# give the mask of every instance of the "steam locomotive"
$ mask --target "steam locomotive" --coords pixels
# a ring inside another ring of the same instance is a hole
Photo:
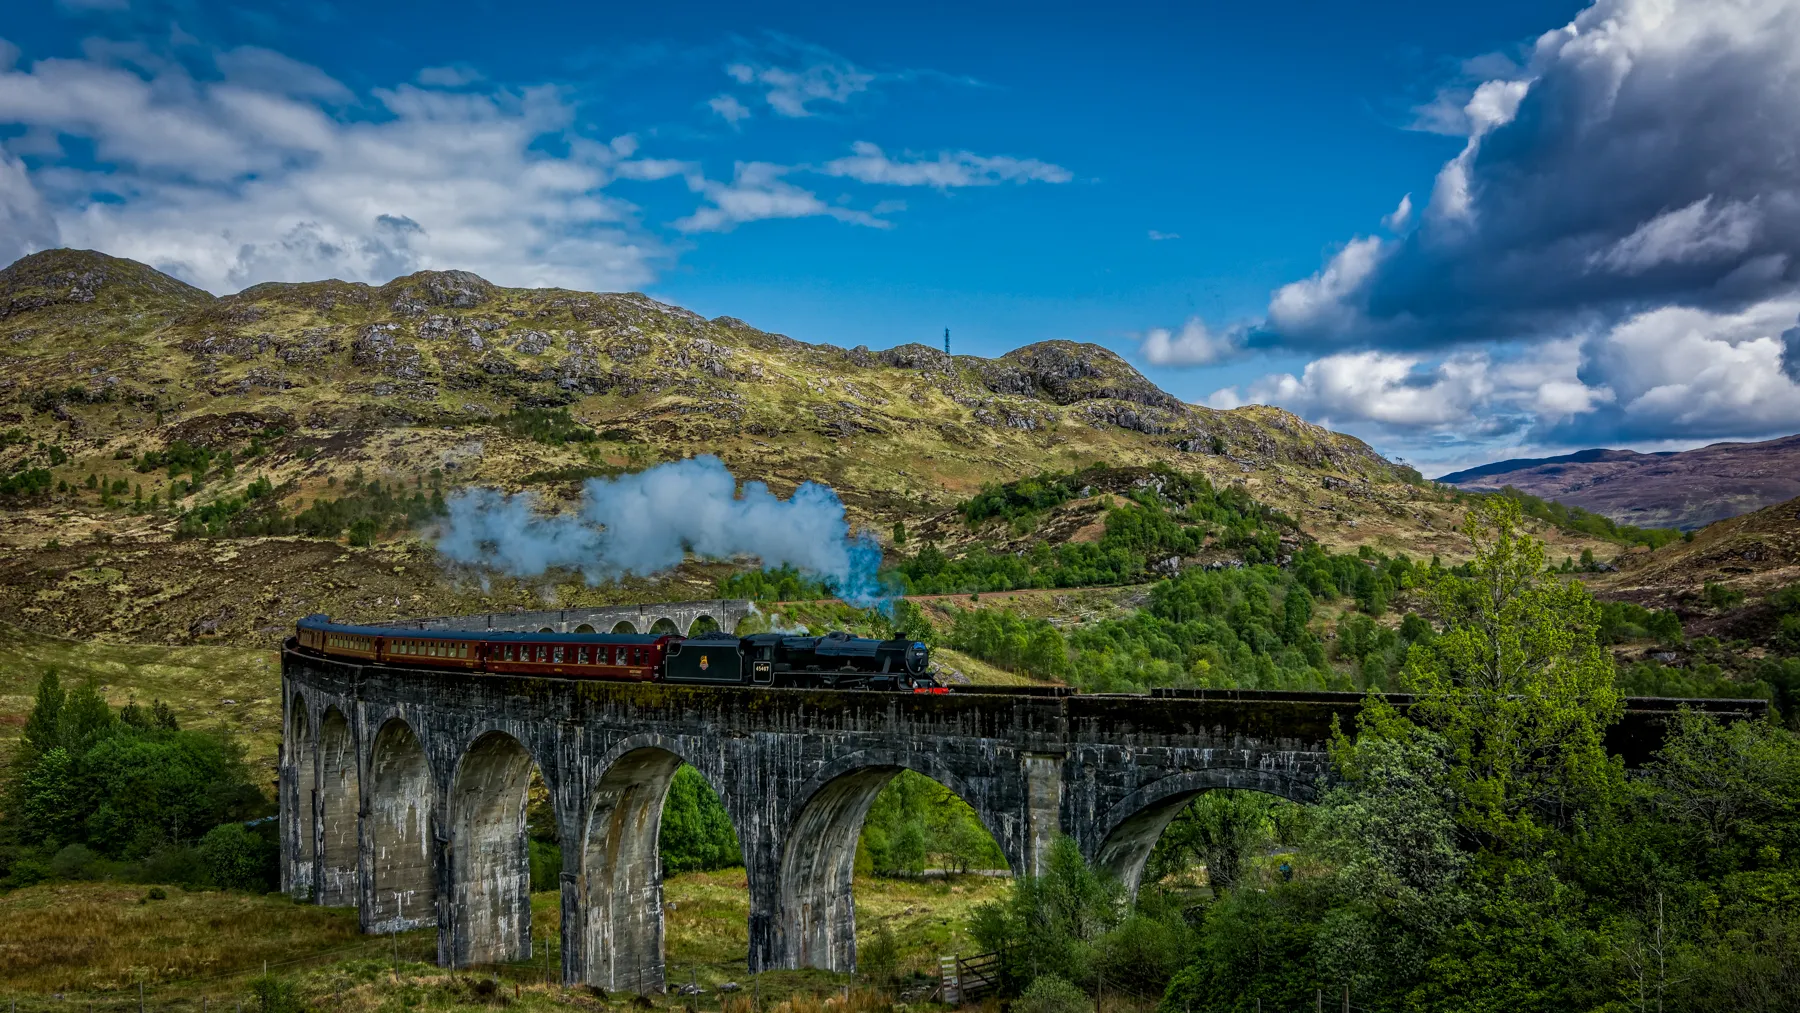
[[[370,663],[572,678],[702,684],[885,690],[936,693],[946,692],[929,674],[929,650],[924,643],[901,637],[887,640],[856,637],[839,630],[815,637],[768,633],[743,636],[717,631],[690,637],[662,635],[445,631],[422,631],[335,623],[321,613],[297,621],[294,643],[303,650]]]

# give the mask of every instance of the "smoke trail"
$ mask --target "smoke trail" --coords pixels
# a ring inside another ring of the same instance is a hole
[[[531,492],[509,496],[492,489],[464,489],[448,498],[448,517],[436,548],[452,561],[482,566],[518,577],[535,576],[555,567],[580,571],[591,585],[628,576],[647,576],[675,567],[689,552],[708,559],[754,556],[766,567],[789,565],[827,583],[845,601],[860,607],[887,606],[877,575],[882,549],[866,531],[852,536],[841,500],[830,487],[810,482],[800,485],[787,501],[776,497],[763,482],[746,482],[739,495],[736,480],[717,457],[707,455],[651,468],[637,474],[587,481],[579,509],[573,514],[545,515]]]

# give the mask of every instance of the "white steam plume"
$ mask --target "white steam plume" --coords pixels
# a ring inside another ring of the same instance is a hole
[[[867,533],[851,534],[842,502],[830,487],[810,482],[800,485],[787,501],[776,497],[763,482],[745,482],[740,496],[736,480],[717,457],[705,455],[618,477],[590,479],[584,486],[582,504],[574,514],[544,515],[530,491],[510,496],[488,488],[462,490],[448,498],[448,519],[437,541],[437,549],[452,561],[480,566],[518,577],[532,577],[556,568],[580,571],[590,584],[658,573],[680,564],[688,552],[707,559],[754,556],[766,567],[789,565],[828,584],[845,601],[864,607],[880,604],[884,597],[877,578],[881,549]]]

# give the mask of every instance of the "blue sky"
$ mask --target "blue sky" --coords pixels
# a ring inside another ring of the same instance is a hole
[[[262,281],[336,276],[375,282],[416,268],[468,268],[503,284],[640,289],[710,316],[727,314],[807,340],[879,347],[951,333],[955,351],[992,355],[1048,337],[1097,342],[1118,351],[1173,393],[1201,404],[1278,403],[1436,472],[1501,457],[1608,444],[1660,449],[1800,430],[1795,135],[1768,138],[1770,117],[1800,127],[1792,86],[1800,40],[1792,0],[1504,4],[920,5],[881,15],[847,5],[650,5],[12,0],[0,35],[0,260],[50,245],[88,246],[145,261],[219,293]]]

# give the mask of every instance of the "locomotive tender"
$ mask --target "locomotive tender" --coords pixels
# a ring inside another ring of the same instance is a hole
[[[311,615],[296,622],[295,644],[311,652],[377,663],[570,678],[703,684],[860,689],[944,693],[929,674],[929,650],[924,643],[900,637],[886,641],[856,637],[839,630],[816,637],[768,633],[743,636],[717,631],[690,637],[665,634],[546,633],[470,631],[423,631],[334,623],[326,615]]]

